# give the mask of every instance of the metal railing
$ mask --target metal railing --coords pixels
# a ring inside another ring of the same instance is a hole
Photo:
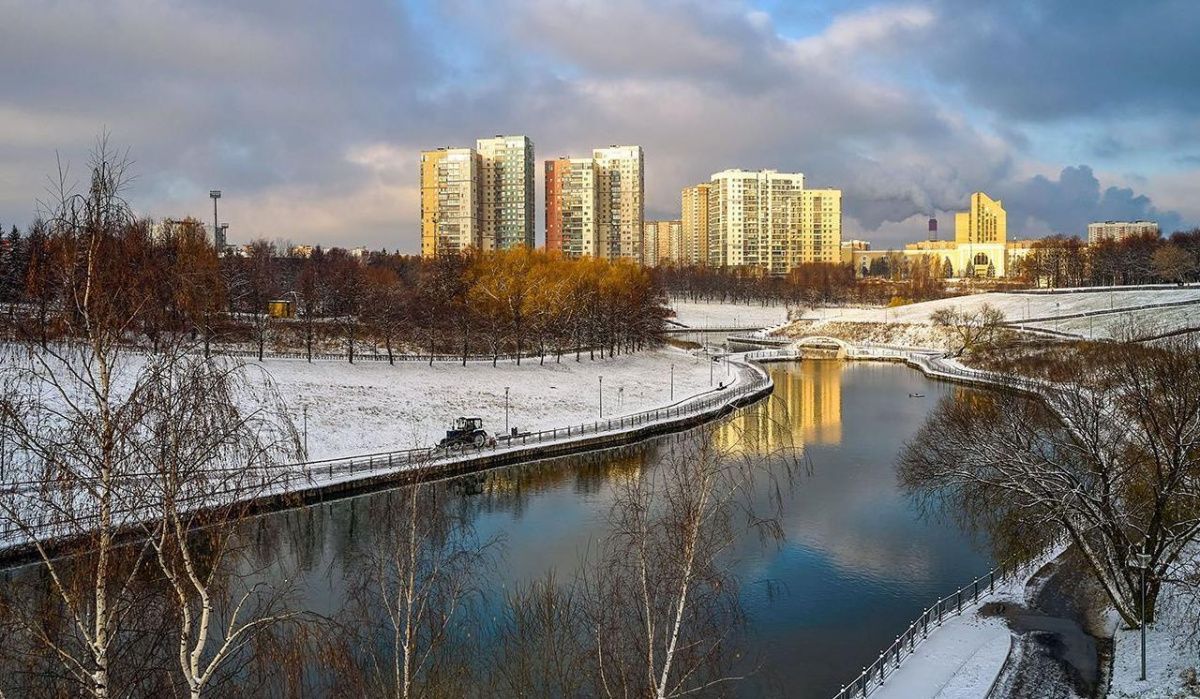
[[[854,699],[867,696],[882,685],[923,642],[947,620],[962,613],[970,605],[977,604],[981,598],[993,593],[997,583],[1004,583],[1027,574],[1037,562],[1036,558],[1027,562],[1001,564],[966,585],[943,597],[927,608],[870,664],[864,667],[857,677],[840,689],[833,699]]]
[[[867,696],[882,685],[922,643],[948,619],[964,611],[964,603],[977,604],[982,597],[994,593],[996,584],[1006,582],[1017,576],[1026,576],[1031,567],[1038,564],[1039,556],[1028,561],[1003,563],[939,600],[927,608],[886,648],[849,683],[843,686],[833,699],[854,699]],[[924,373],[934,377],[949,377],[974,383],[1013,388],[1031,392],[1052,387],[1031,379],[974,369],[946,362],[943,354],[934,351],[875,346],[861,347],[875,354],[886,351],[892,356],[902,356]]]
[[[768,361],[781,351],[764,351],[725,359],[744,369],[730,385],[682,400],[672,405],[590,422],[504,437],[478,447],[404,449],[340,458],[269,465],[249,473],[255,482],[250,488],[245,481],[206,492],[194,499],[180,498],[180,502],[193,509],[218,506],[249,495],[250,499],[286,494],[300,488],[311,488],[388,473],[449,471],[466,462],[488,455],[521,450],[530,446],[576,441],[582,438],[641,428],[660,422],[673,422],[719,412],[771,386],[770,374],[754,363],[756,354],[761,361]],[[29,543],[35,539],[42,541],[84,534],[100,520],[93,514],[81,515],[73,513],[69,521],[55,516],[63,513],[53,509],[43,521],[22,521],[19,525],[7,516],[0,526],[0,550]],[[146,521],[150,513],[146,506],[117,508],[116,519],[134,526]],[[126,474],[117,480],[124,488],[134,487],[151,474]],[[30,481],[19,484],[34,488],[41,486],[53,489],[54,484]]]

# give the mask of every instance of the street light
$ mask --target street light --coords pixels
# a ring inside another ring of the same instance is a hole
[[[308,457],[307,426],[308,405],[305,402],[302,407],[303,419],[303,437],[304,455],[307,460]]]
[[[505,434],[508,435],[509,433],[509,397],[510,387],[505,386]]]
[[[602,420],[603,416],[603,377],[601,374],[599,377],[599,416]]]
[[[670,399],[673,403],[673,383],[674,365],[672,362],[670,369]]]
[[[221,245],[219,240],[221,233],[219,228],[218,217],[217,201],[222,195],[221,190],[210,190],[209,195],[213,202],[214,212],[213,216],[214,224],[213,228],[214,244],[219,252]]]
[[[1142,552],[1134,554],[1135,565],[1140,571],[1140,593],[1141,599],[1139,611],[1139,620],[1141,643],[1141,667],[1140,680],[1144,682],[1147,678],[1146,651],[1146,573],[1150,563],[1150,554]]]

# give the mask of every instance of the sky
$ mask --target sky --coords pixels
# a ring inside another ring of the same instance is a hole
[[[679,218],[681,188],[731,167],[803,172],[809,185],[843,189],[844,235],[889,247],[925,237],[926,217],[937,214],[946,233],[971,192],[983,190],[1006,204],[1010,238],[1085,233],[1089,220],[1155,218],[1166,232],[1200,225],[1200,2],[1193,0],[930,0],[906,2],[847,0],[216,0],[0,0],[0,225],[24,227],[33,219],[60,158],[82,182],[89,149],[104,131],[135,161],[129,199],[144,216],[212,218],[208,190],[222,189],[221,214],[233,243],[264,239],[419,251],[419,151],[442,146],[473,146],[475,139],[500,134],[527,134],[535,143],[538,241],[544,238],[541,161],[613,144],[638,144],[645,149],[646,218]]]

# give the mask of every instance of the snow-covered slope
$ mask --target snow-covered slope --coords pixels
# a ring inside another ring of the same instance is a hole
[[[738,304],[695,302],[679,300],[672,300],[670,306],[676,313],[675,321],[686,326],[699,329],[708,327],[723,328],[765,328],[775,326],[787,321],[787,308],[782,305],[764,307],[758,304]]]
[[[1007,321],[1084,336],[1107,337],[1119,335],[1131,322],[1144,331],[1165,332],[1185,327],[1200,327],[1200,286],[1162,289],[1130,288],[1107,290],[1059,290],[1055,293],[1009,293],[995,292],[943,299],[890,308],[830,308],[806,314],[805,319],[857,323],[890,323],[928,325],[931,313],[943,308],[956,308],[968,312],[975,311],[987,303],[1004,312]],[[1093,313],[1092,318],[1062,318],[1080,313]],[[1154,307],[1162,304],[1184,304],[1170,308]]]

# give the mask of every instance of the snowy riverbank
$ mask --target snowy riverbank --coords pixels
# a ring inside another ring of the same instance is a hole
[[[599,415],[601,375],[603,379],[604,417],[614,417],[665,405],[708,391],[727,378],[724,364],[713,365],[710,378],[710,360],[677,349],[668,348],[611,358],[575,362],[574,355],[564,356],[561,363],[526,360],[519,366],[512,362],[493,367],[487,363],[450,364],[405,362],[392,365],[381,363],[306,362],[301,360],[266,360],[260,365],[274,381],[300,428],[306,404],[309,458],[320,459],[433,445],[442,436],[449,422],[459,415],[480,416],[488,432],[503,433],[505,420],[505,386],[509,387],[509,425],[523,431],[545,429],[595,420]]]

